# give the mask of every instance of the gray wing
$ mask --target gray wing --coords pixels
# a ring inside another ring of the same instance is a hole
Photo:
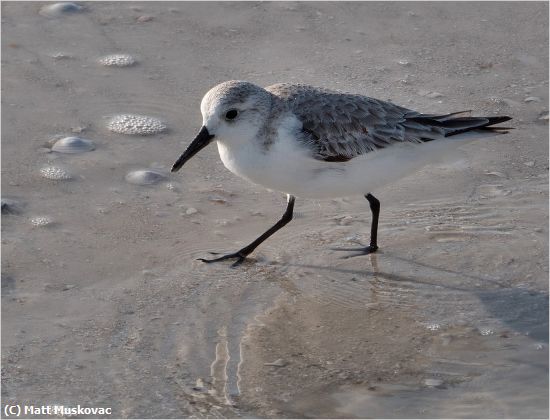
[[[447,130],[439,124],[426,124],[426,120],[436,116],[422,114],[391,103],[359,95],[346,94],[304,85],[278,84],[265,88],[283,101],[302,123],[301,140],[310,147],[314,158],[329,161],[346,161],[360,155],[398,143],[409,142],[417,143],[443,137]],[[446,116],[438,116],[442,121],[454,113]]]

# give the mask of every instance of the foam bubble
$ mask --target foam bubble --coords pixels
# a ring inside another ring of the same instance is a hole
[[[147,169],[145,170],[139,170],[133,171],[128,173],[125,178],[127,182],[137,185],[150,185],[155,184],[167,178],[166,174],[160,171],[151,169]]]
[[[64,169],[60,167],[54,166],[47,166],[49,167],[45,167],[40,170],[41,175],[45,178],[53,180],[68,180],[72,178],[72,176],[69,172]]]
[[[432,331],[436,331],[441,329],[441,325],[438,323],[428,323],[426,326],[427,329]]]
[[[107,128],[110,130],[117,133],[133,135],[150,135],[160,133],[166,130],[166,124],[157,118],[147,116],[130,114],[121,114],[113,117],[108,121]]]
[[[47,216],[39,216],[37,217],[33,217],[30,221],[33,226],[41,227],[49,225],[53,222],[51,218]]]
[[[123,67],[132,66],[136,62],[134,58],[130,55],[126,54],[113,54],[102,57],[98,60],[101,65],[108,66]]]
[[[179,189],[177,185],[171,182],[167,183],[165,184],[167,185],[165,185],[168,190],[175,192],[179,191]]]
[[[494,333],[494,331],[490,328],[485,327],[481,327],[479,328],[478,329],[480,334],[484,336],[493,335]]]
[[[87,152],[95,149],[94,143],[92,141],[78,137],[66,137],[56,141],[52,148],[52,151],[60,153],[73,154]]]
[[[56,3],[44,6],[40,9],[39,13],[43,16],[53,18],[57,17],[61,17],[62,15],[80,12],[84,9],[84,7],[72,2],[59,2],[61,3]]]

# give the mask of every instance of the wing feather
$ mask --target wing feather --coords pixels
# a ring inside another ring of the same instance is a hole
[[[390,103],[359,95],[345,94],[304,85],[280,84],[265,88],[283,101],[302,123],[303,127],[303,141],[312,147],[313,158],[334,161],[345,161],[377,149],[383,148],[395,143],[407,141],[420,142],[422,137],[416,133],[422,130],[422,125],[414,122],[414,135],[408,135],[403,124],[406,120],[406,116],[417,116],[421,114]]]
[[[287,84],[278,84],[265,88],[280,100],[281,106],[295,114],[302,124],[302,130],[297,137],[312,150],[312,157],[322,160],[342,162],[375,150],[406,142],[415,143],[425,142],[474,130],[505,132],[508,128],[491,126],[512,119],[506,116],[470,117],[470,110],[441,115],[423,114],[391,103],[360,95],[341,93],[325,89],[305,85]]]

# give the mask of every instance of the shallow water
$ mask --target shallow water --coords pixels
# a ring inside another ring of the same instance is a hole
[[[538,117],[548,108],[547,5],[534,3],[485,5],[361,3],[136,3],[82,2],[83,9],[50,17],[40,13],[44,3],[2,2],[2,397],[5,402],[113,407],[114,417],[423,417],[548,417],[548,125]],[[200,127],[200,98],[212,85],[227,79],[246,79],[264,86],[283,81],[307,83],[368,94],[426,112],[448,112],[463,109],[513,115],[516,129],[510,135],[468,144],[459,160],[427,168],[375,194],[382,202],[378,254],[342,260],[349,252],[332,250],[368,244],[370,214],[364,198],[312,201],[298,198],[294,221],[263,244],[241,268],[230,269],[226,263],[207,265],[197,260],[215,252],[236,251],[279,219],[286,205],[285,196],[242,181],[223,168],[214,147],[204,150],[175,175],[168,171]],[[160,121],[163,129],[155,133],[137,124],[148,136],[112,132],[108,127],[112,116],[125,114],[148,116]],[[73,154],[51,152],[56,139],[75,136],[91,140],[96,149]],[[104,66],[99,60],[112,54],[127,54],[136,61],[130,67]],[[127,181],[139,170],[136,183]]]

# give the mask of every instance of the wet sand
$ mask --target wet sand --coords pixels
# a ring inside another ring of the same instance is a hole
[[[8,200],[2,214],[2,401],[19,404],[112,407],[114,417],[289,417],[368,418],[501,417],[548,418],[548,5],[544,3],[186,3],[81,2],[84,9],[51,17],[39,12],[46,3],[2,2],[2,198]],[[233,251],[251,241],[282,215],[286,197],[238,179],[222,166],[214,146],[204,150],[175,175],[168,170],[201,125],[200,98],[211,86],[229,79],[245,79],[263,86],[279,82],[299,82],[374,96],[430,114],[472,109],[475,115],[511,115],[516,129],[507,135],[470,143],[451,161],[427,168],[374,194],[382,201],[378,254],[345,260],[333,247],[351,247],[369,242],[370,210],[362,197],[333,200],[297,200],[295,220],[261,246],[243,266],[231,270],[227,264],[206,265],[196,260],[212,251]],[[139,114],[161,119],[168,129],[149,136],[125,135],[108,130],[109,118],[116,114]],[[68,135],[92,140],[96,149],[73,155],[51,152],[52,142]],[[128,173],[149,168],[167,176],[151,186],[127,182]],[[97,60],[115,53],[130,54],[137,62],[129,67],[106,67]],[[70,180],[49,180],[40,173],[43,167],[61,167],[73,176]]]

